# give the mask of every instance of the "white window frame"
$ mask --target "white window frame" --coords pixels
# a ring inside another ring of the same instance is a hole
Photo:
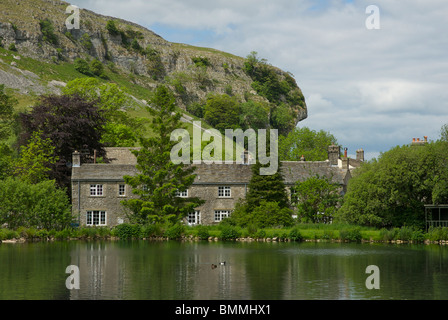
[[[215,210],[214,213],[214,221],[216,222],[220,222],[224,219],[231,216],[231,211],[229,210]]]
[[[106,211],[98,210],[88,210],[86,214],[86,225],[89,226],[106,226],[107,224],[107,215]]]
[[[229,186],[219,186],[218,189],[218,197],[221,198],[231,198],[231,187]]]
[[[119,184],[118,187],[118,196],[123,197],[127,196],[126,195],[126,185],[124,184]]]
[[[189,213],[187,217],[187,224],[191,226],[200,224],[200,211],[196,210],[194,211]]]
[[[188,189],[184,191],[176,191],[176,197],[187,198],[188,196]]]
[[[104,195],[104,191],[103,186],[102,184],[91,184],[90,187],[90,196],[102,196]]]

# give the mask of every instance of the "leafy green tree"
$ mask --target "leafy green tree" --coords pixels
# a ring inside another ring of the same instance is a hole
[[[296,115],[296,109],[305,107],[305,100],[301,91],[290,73],[285,74],[268,64],[266,60],[258,58],[256,51],[251,53],[247,57],[244,63],[244,70],[248,76],[250,76],[253,81],[251,85],[254,90],[261,96],[267,99],[272,105],[270,112],[271,115],[270,122],[271,127],[278,129],[281,134],[285,135],[294,128]]]
[[[13,161],[13,151],[8,145],[4,143],[0,143],[0,181],[5,179],[13,174],[13,168],[14,170]]]
[[[290,107],[285,104],[281,103],[271,109],[271,115],[270,122],[273,128],[279,129],[279,134],[284,136],[288,134],[294,128],[295,124],[295,118],[292,111]]]
[[[41,139],[42,132],[34,132],[26,146],[21,146],[20,151],[20,156],[16,164],[14,174],[18,176],[22,180],[31,184],[35,184],[49,179],[49,175],[51,168],[57,161],[58,157],[54,155],[55,148],[49,138],[45,139]]]
[[[239,121],[240,107],[238,102],[235,98],[230,96],[226,94],[212,94],[207,97],[206,103],[204,109],[204,120],[216,129],[224,133],[225,129],[235,129],[239,127]]]
[[[11,133],[11,127],[14,120],[14,107],[17,102],[15,99],[5,93],[5,86],[2,84],[0,84],[0,140],[7,138]]]
[[[137,158],[137,167],[139,174],[132,176],[124,176],[125,182],[133,188],[133,193],[140,197],[123,201],[123,205],[130,210],[129,218],[131,222],[143,224],[148,223],[166,221],[175,222],[180,220],[204,202],[200,199],[192,197],[186,198],[177,197],[176,192],[187,190],[192,184],[196,176],[194,166],[187,166],[181,163],[176,164],[171,161],[171,150],[179,142],[171,140],[171,133],[182,126],[180,113],[176,111],[175,99],[172,93],[164,86],[158,86],[151,99],[151,107],[147,108],[153,117],[151,127],[154,135],[148,138],[140,138],[141,149],[133,151]]]
[[[342,200],[342,196],[340,194],[339,186],[331,181],[328,177],[316,175],[302,182],[298,180],[291,191],[291,201],[297,209],[298,218],[303,222],[322,223],[331,223],[338,206]]]
[[[61,230],[69,226],[72,221],[71,211],[69,198],[65,191],[57,187],[54,181],[49,180],[33,184],[11,177],[9,177],[0,184],[0,224],[6,223],[10,229],[16,229],[19,227],[36,227],[49,229]]]
[[[343,204],[338,213],[338,218],[343,221],[364,225],[370,225],[378,227],[400,227],[404,225],[419,227],[424,227],[424,204],[446,203],[448,199],[448,148],[447,142],[440,140],[421,146],[405,145],[396,147],[380,155],[380,157],[366,163],[355,171],[353,178],[349,181],[348,188]]]
[[[78,95],[88,101],[96,103],[103,112],[106,122],[104,126],[104,132],[101,142],[108,146],[119,147],[133,147],[137,142],[138,136],[143,134],[143,119],[132,118],[128,115],[128,111],[132,110],[136,107],[135,103],[124,89],[113,83],[102,83],[96,78],[88,77],[90,78],[78,78],[68,82],[66,86],[61,91],[67,95]]]
[[[251,128],[255,130],[268,128],[269,124],[269,112],[270,108],[268,104],[266,103],[251,101],[249,101],[241,104],[240,125],[243,130]]]
[[[443,125],[440,132],[441,134],[441,140],[444,141],[448,142],[448,124],[444,124],[446,125]]]
[[[331,134],[322,130],[318,131],[312,130],[307,127],[300,128],[296,128],[285,137],[280,135],[279,142],[279,158],[283,161],[299,161],[303,155],[307,161],[323,161],[328,159],[328,145],[337,144],[336,138]]]

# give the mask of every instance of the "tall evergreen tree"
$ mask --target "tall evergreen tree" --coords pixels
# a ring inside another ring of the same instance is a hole
[[[277,202],[280,208],[284,208],[289,206],[289,200],[280,170],[281,166],[281,161],[279,164],[277,172],[271,175],[260,175],[260,169],[263,165],[258,162],[252,166],[252,176],[248,188],[249,190],[247,194],[246,199],[249,211],[251,211],[260,205],[263,200],[267,202]]]
[[[177,192],[187,190],[193,183],[196,176],[194,173],[195,167],[182,164],[176,164],[172,162],[170,157],[172,148],[179,142],[171,140],[171,133],[176,129],[181,128],[181,114],[175,111],[175,99],[171,92],[164,86],[158,86],[151,99],[151,107],[147,108],[153,117],[151,127],[154,134],[148,138],[140,138],[141,149],[133,151],[137,158],[137,167],[139,174],[132,176],[124,176],[125,182],[133,188],[133,193],[140,196],[136,199],[125,200],[121,203],[130,210],[129,221],[142,224],[163,221],[177,222],[204,202],[200,199],[191,197],[183,198],[177,196]]]

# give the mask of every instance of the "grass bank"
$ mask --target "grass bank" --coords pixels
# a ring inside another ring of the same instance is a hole
[[[433,243],[448,244],[448,228],[434,228],[426,232],[408,227],[388,229],[379,229],[343,224],[298,224],[289,228],[259,228],[253,227],[243,228],[224,224],[209,226],[195,226],[156,224],[144,226],[128,224],[123,224],[113,228],[103,227],[90,227],[68,228],[61,230],[50,230],[22,227],[15,230],[0,228],[0,240],[5,242],[30,241],[74,240],[111,239],[115,240],[124,239],[192,240],[197,241],[205,240],[214,241],[324,241],[357,242]]]

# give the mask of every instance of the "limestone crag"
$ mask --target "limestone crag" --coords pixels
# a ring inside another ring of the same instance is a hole
[[[57,0],[1,0],[0,5],[0,40],[3,47],[7,49],[13,43],[19,54],[46,63],[72,63],[77,57],[88,60],[97,59],[104,64],[129,77],[129,81],[149,89],[153,88],[162,82],[170,86],[176,92],[179,106],[185,109],[187,104],[204,99],[208,93],[230,93],[244,100],[249,96],[253,99],[266,100],[255,92],[251,86],[252,80],[244,71],[244,58],[210,48],[200,48],[184,44],[172,43],[140,25],[114,17],[104,16],[85,9],[80,9],[80,29],[67,29],[66,20],[69,15],[66,10],[70,3]],[[51,19],[52,31],[56,38],[51,42],[41,29],[40,23],[46,19]],[[293,107],[297,122],[307,117],[307,109],[305,103]],[[111,32],[106,27],[109,20],[114,20],[118,32]],[[275,67],[278,76],[286,77],[287,73]],[[203,64],[195,62],[195,58],[202,58]],[[8,76],[1,75],[2,84]],[[57,91],[57,87],[52,87],[50,91]],[[30,78],[19,76],[24,81]],[[8,73],[15,73],[8,69]],[[55,76],[54,80],[60,80]],[[302,94],[298,86],[298,91]]]

